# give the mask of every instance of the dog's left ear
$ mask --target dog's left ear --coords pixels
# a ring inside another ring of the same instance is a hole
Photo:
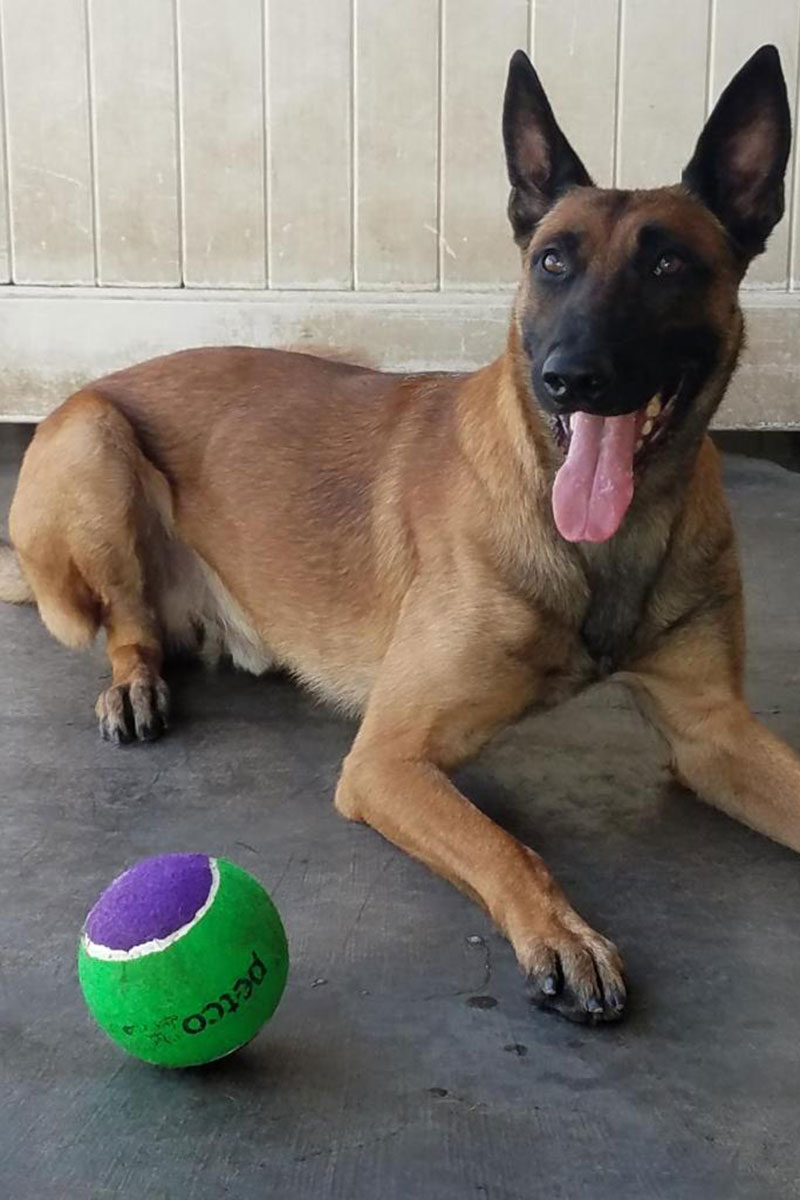
[[[683,173],[683,183],[707,205],[725,227],[746,262],[764,250],[767,238],[784,213],[784,178],[791,142],[791,120],[785,83],[778,50],[767,44],[757,51],[740,70],[721,95],[699,138],[693,157]]]
[[[504,101],[503,118],[503,135],[509,180],[511,184],[508,211],[517,244],[522,248],[526,245],[538,221],[563,193],[573,186],[591,186],[593,181],[558,125],[538,76],[525,52],[518,49],[511,58]]]

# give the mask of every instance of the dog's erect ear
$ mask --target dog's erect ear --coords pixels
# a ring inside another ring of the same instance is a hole
[[[784,176],[791,143],[791,121],[785,82],[777,49],[768,44],[758,50],[741,69],[721,95],[699,138],[694,154],[683,174],[683,183],[705,203],[726,228],[740,253],[748,261],[764,249],[766,240],[784,212]]]
[[[508,174],[511,187],[508,210],[516,241],[521,247],[527,243],[536,224],[557,199],[573,185],[592,186],[591,178],[559,127],[538,76],[526,54],[518,49],[511,58],[504,102],[503,119],[503,134]]]

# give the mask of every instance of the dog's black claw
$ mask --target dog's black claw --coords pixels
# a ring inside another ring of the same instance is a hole
[[[569,999],[560,997],[550,997],[539,993],[531,995],[531,1002],[538,1010],[555,1014],[574,1023],[588,1023],[591,1019],[589,1014],[581,1007],[573,1003]]]
[[[165,728],[164,724],[160,719],[156,719],[151,722],[139,726],[137,730],[137,736],[140,741],[154,741],[161,737]]]
[[[574,996],[552,998],[540,994],[531,996],[532,1002],[537,1009],[555,1014],[575,1024],[596,1026],[616,1022],[623,1016],[622,1010],[613,1009],[592,998],[584,1003],[579,1002]]]
[[[558,982],[557,977],[553,974],[549,974],[544,980],[542,984],[542,991],[545,996],[556,996],[558,989]]]
[[[101,723],[100,728],[100,736],[103,741],[116,746],[128,745],[133,739],[132,734],[125,728],[117,726],[111,726],[106,723]]]
[[[606,994],[606,1004],[612,1011],[620,1014],[623,1012],[626,1002],[626,993],[617,988],[611,988]]]

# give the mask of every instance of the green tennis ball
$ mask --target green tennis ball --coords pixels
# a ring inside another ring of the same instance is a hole
[[[78,975],[88,1008],[101,1028],[130,1054],[166,1068],[202,1065],[224,1056],[251,1040],[278,1007],[288,972],[288,945],[280,916],[262,885],[246,871],[231,862],[198,854],[172,854],[144,860],[119,876],[102,894],[86,919],[79,944]]]

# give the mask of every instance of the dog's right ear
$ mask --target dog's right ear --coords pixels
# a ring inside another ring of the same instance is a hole
[[[508,211],[517,244],[522,248],[526,245],[538,221],[560,196],[573,186],[593,186],[590,176],[558,125],[538,76],[526,54],[518,49],[511,58],[505,94],[503,114],[503,134],[508,174],[511,185]]]

